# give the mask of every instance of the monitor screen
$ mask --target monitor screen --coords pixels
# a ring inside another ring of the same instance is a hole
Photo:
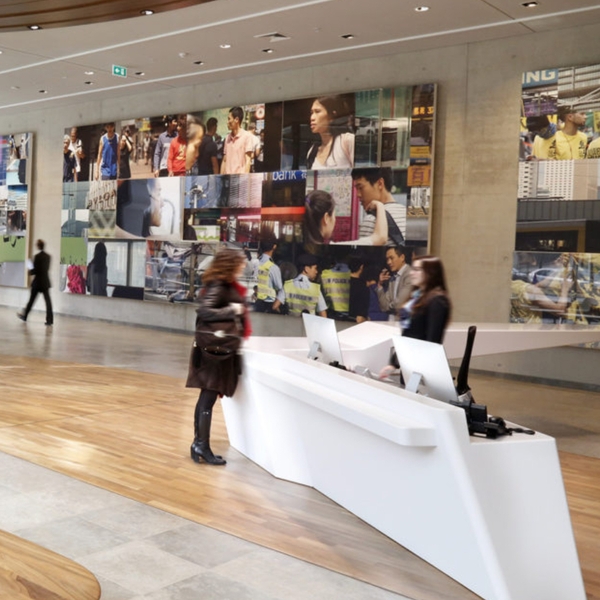
[[[442,344],[434,343],[406,337],[394,336],[393,341],[399,363],[407,390],[420,393],[435,399],[447,402],[456,402],[458,398],[447,358]]]
[[[305,330],[309,345],[309,351],[308,358],[319,360],[328,364],[336,361],[339,365],[343,365],[343,360],[335,322],[334,320],[314,315],[303,313],[302,316]]]

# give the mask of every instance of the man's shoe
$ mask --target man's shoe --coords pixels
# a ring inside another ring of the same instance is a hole
[[[27,319],[26,319],[25,315],[19,312],[18,311],[17,316],[18,318],[24,322],[26,322]]]

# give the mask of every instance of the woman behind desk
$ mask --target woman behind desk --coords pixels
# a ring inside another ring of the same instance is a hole
[[[414,260],[411,268],[410,277],[413,289],[410,299],[400,308],[400,324],[402,336],[442,344],[445,331],[450,319],[451,309],[451,304],[448,296],[443,265],[440,259],[434,256],[423,256]],[[391,364],[383,368],[380,373],[380,378],[386,378],[399,366],[395,351],[391,359]]]
[[[414,288],[409,300],[400,310],[400,325],[403,336],[441,344],[450,318],[451,306],[447,291],[443,265],[440,259],[434,256],[426,256],[416,259],[413,263],[410,275],[411,282]]]

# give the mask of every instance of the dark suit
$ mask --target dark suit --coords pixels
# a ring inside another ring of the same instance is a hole
[[[42,250],[34,256],[33,267],[28,273],[34,277],[31,286],[31,292],[29,301],[23,314],[24,320],[26,320],[39,292],[43,294],[46,306],[46,325],[53,325],[53,316],[52,305],[49,290],[51,286],[49,277],[50,259],[50,255]]]

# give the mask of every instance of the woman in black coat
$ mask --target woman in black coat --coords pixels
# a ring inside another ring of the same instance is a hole
[[[246,289],[237,282],[246,267],[246,257],[240,250],[224,248],[217,252],[211,264],[203,276],[203,288],[200,305],[197,310],[195,346],[192,351],[188,376],[186,386],[202,388],[196,407],[194,419],[195,436],[190,451],[191,457],[196,463],[202,459],[209,464],[223,465],[227,462],[220,456],[215,456],[210,447],[210,430],[213,407],[219,395],[231,396],[235,391],[241,369],[241,359],[237,351],[242,338],[249,335],[249,324],[245,300]],[[215,348],[207,345],[207,339],[211,340],[210,344],[229,348],[228,354],[215,355]],[[219,338],[206,333],[220,330],[228,334]]]
[[[434,256],[423,256],[414,260],[411,267],[410,278],[413,288],[410,299],[400,308],[400,324],[402,336],[442,344],[445,331],[450,319],[451,305],[447,292],[443,265],[440,259]],[[380,373],[380,379],[388,376],[399,366],[395,351],[391,359],[392,364],[383,368]]]
[[[444,336],[445,330],[450,319],[451,306],[447,291],[443,266],[441,260],[434,256],[423,256],[414,260],[412,265],[410,274],[411,282],[414,287],[410,300],[400,309],[400,324],[403,336],[441,344]]]

